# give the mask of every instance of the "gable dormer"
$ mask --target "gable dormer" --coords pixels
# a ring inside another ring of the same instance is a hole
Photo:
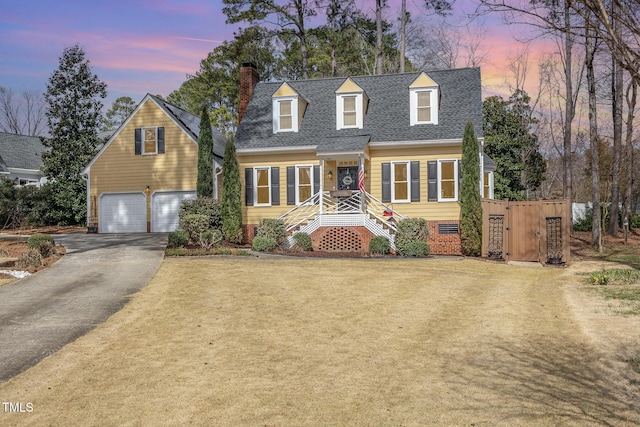
[[[300,124],[306,108],[307,104],[306,100],[300,96],[290,85],[284,82],[272,96],[273,128],[273,133],[292,132],[298,132]]]
[[[439,104],[439,85],[426,74],[423,71],[413,82],[409,87],[410,97],[410,125],[438,124]]]
[[[364,115],[366,112],[369,99],[363,89],[354,82],[351,78],[347,78],[343,83],[336,91],[336,130],[354,128],[363,129]]]

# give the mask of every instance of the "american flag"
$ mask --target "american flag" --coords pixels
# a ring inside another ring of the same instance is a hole
[[[358,186],[359,190],[361,193],[365,193],[364,174],[364,169],[361,167],[360,166],[358,173]]]

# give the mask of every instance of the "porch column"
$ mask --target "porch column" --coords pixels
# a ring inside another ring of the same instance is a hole
[[[325,173],[324,172],[324,160],[320,158],[320,178],[319,199],[319,211],[321,215],[323,212],[323,185]]]
[[[361,175],[361,172],[364,180],[364,157],[362,154],[358,154],[358,190],[359,188],[360,173]],[[361,212],[364,213],[366,212],[366,185],[365,188],[365,192],[361,192],[360,195],[360,204]]]

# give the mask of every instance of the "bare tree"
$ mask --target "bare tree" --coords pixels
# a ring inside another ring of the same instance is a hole
[[[406,22],[407,18],[406,5],[406,0],[402,0],[401,11],[401,26],[400,33],[401,31],[400,54],[400,73],[405,73],[405,62],[406,40]]]
[[[589,103],[589,135],[591,155],[592,191],[592,201],[593,205],[592,220],[592,245],[602,252],[602,239],[600,215],[600,186],[598,138],[597,112],[596,97],[596,85],[594,67],[594,60],[596,49],[596,44],[594,38],[594,34],[589,23],[587,21],[585,37],[587,81],[587,88]]]
[[[619,225],[618,221],[619,215],[620,193],[620,182],[622,139],[623,91],[623,68],[615,61],[615,54],[612,54],[612,77],[611,81],[612,103],[613,133],[613,157],[612,168],[611,207],[608,232],[613,236],[617,236],[619,229]],[[613,25],[614,30],[619,37],[621,37],[621,23],[614,20]],[[617,8],[616,2],[612,2],[613,15],[617,14],[616,8]],[[613,49],[618,50],[618,46],[614,44]]]
[[[382,74],[383,66],[383,42],[382,44],[383,33],[382,10],[385,5],[385,0],[376,0],[376,61],[376,74]]]
[[[0,130],[10,133],[33,136],[40,136],[43,132],[45,128],[45,116],[46,106],[43,95],[36,91],[23,91],[19,99],[15,99],[13,90],[9,88],[0,87]]]
[[[633,173],[634,169],[633,164],[634,151],[633,146],[633,127],[635,108],[637,100],[637,88],[638,84],[636,80],[632,79],[627,88],[626,95],[627,106],[626,151],[626,183],[623,207],[623,224],[625,243],[627,243],[627,236],[629,229],[629,218],[631,211],[633,182]]]

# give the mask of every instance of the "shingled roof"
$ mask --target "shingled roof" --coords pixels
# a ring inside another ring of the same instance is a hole
[[[166,114],[174,119],[193,139],[197,141],[199,135],[200,125],[200,117],[195,115],[151,94],[147,95],[154,100]],[[225,149],[226,141],[224,137],[219,130],[212,126],[213,144],[214,142],[213,150],[215,155],[223,159]]]
[[[22,135],[0,132],[0,171],[4,168],[6,172],[10,168],[40,171],[43,165],[42,158],[42,153],[48,149],[43,145],[39,137]]]
[[[386,75],[351,77],[354,82],[363,89],[369,99],[368,109],[365,114],[363,129],[346,129],[336,130],[336,91],[347,79],[339,78],[293,81],[286,81],[308,104],[298,132],[273,133],[272,96],[283,82],[261,82],[257,84],[236,135],[235,143],[238,150],[247,149],[298,147],[316,146],[318,153],[332,151],[338,148],[342,150],[361,149],[365,139],[371,142],[432,141],[462,139],[466,122],[471,119],[477,137],[482,137],[482,106],[480,68],[465,68],[452,70],[430,71],[425,73],[438,84],[440,100],[439,121],[437,125],[424,125],[410,126],[410,112],[409,87],[421,72]]]

